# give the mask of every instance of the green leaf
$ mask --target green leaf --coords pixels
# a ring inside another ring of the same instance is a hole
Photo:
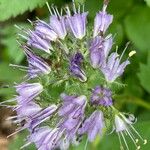
[[[147,64],[140,64],[140,72],[138,74],[139,79],[141,84],[145,90],[147,90],[150,94],[150,78],[149,80],[150,74],[150,53],[149,51],[148,57]]]
[[[129,15],[125,18],[125,29],[128,37],[139,50],[144,51],[149,50],[150,46],[149,48],[150,31],[150,8],[142,6],[138,6],[133,9],[133,11],[130,11]]]
[[[22,76],[23,78],[23,73],[17,69],[13,69],[11,66],[10,68],[8,63],[0,63],[0,81],[2,81],[6,83],[11,83],[16,82],[20,80],[21,80]]]
[[[0,0],[0,21],[3,21],[9,19],[11,17],[15,17],[20,14],[22,14],[26,11],[28,10],[32,11],[35,8],[39,6],[41,6],[45,4],[46,0],[22,0],[24,1],[18,0]]]
[[[114,36],[116,34],[114,41],[115,39],[115,45],[119,45],[117,46],[121,45],[122,41],[123,43],[124,33],[123,28],[122,24],[121,24],[118,22],[114,21],[108,30],[108,34],[109,32],[112,33]]]
[[[16,40],[16,34],[18,30],[19,29],[15,29],[17,28],[13,26],[15,25],[9,25],[5,27],[4,27],[2,31],[1,32],[3,35],[3,40],[2,38],[1,43],[5,46],[7,54],[12,63],[17,63],[17,64],[21,62],[23,60],[24,56],[24,54],[22,50],[20,49],[18,44]],[[24,24],[20,25],[23,26],[24,26],[24,27],[28,25]]]
[[[148,6],[150,6],[150,0],[145,0]]]
[[[23,74],[24,73],[20,71],[17,69],[13,69],[11,66],[10,68],[8,63],[0,63],[0,88],[1,86],[0,91],[0,96],[5,96],[6,99],[6,97],[9,98],[13,95],[12,94],[16,93],[14,92],[16,91],[12,88],[11,87],[13,86],[14,82],[20,82],[18,81],[22,80]]]

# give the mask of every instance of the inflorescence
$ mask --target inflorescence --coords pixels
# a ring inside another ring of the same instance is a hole
[[[102,136],[103,134],[111,129],[117,133],[119,140],[121,149],[129,149],[129,145],[127,144],[126,135],[131,139],[137,149],[140,149],[140,141],[146,144],[147,140],[143,139],[133,126],[136,119],[133,115],[119,112],[113,105],[113,99],[114,92],[112,86],[123,73],[126,67],[130,62],[129,58],[137,52],[131,51],[128,58],[123,61],[122,59],[127,48],[127,45],[120,56],[117,51],[111,52],[113,44],[113,38],[112,34],[106,35],[107,30],[113,20],[113,16],[106,12],[108,1],[105,0],[103,6],[102,11],[97,12],[94,22],[93,30],[88,26],[87,21],[88,12],[84,11],[84,6],[80,5],[77,7],[73,1],[73,9],[66,7],[60,11],[54,6],[48,6],[50,14],[50,21],[47,23],[39,19],[33,22],[30,21],[34,29],[26,29],[17,26],[20,30],[19,37],[22,39],[20,45],[27,58],[28,66],[10,65],[16,68],[27,72],[23,82],[14,86],[16,88],[17,96],[10,100],[1,103],[2,106],[6,103],[17,102],[17,104],[10,107],[18,114],[16,116],[10,117],[19,127],[14,134],[26,129],[30,132],[27,138],[27,142],[22,148],[34,143],[38,150],[53,150],[57,148],[64,150],[69,149],[70,145],[78,145],[83,138],[86,137],[88,141],[93,142],[97,136]]]

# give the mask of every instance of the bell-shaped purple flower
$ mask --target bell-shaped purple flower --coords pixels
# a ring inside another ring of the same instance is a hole
[[[63,40],[63,39],[66,37],[67,33],[65,25],[65,17],[63,16],[58,16],[52,15],[50,18],[50,25],[57,34],[59,38]]]
[[[50,25],[55,32],[56,34],[57,32],[58,37],[63,40],[66,36],[67,35],[66,24],[66,20],[65,16],[62,16],[57,9],[58,8],[52,7],[52,11],[50,8],[51,7],[49,7],[51,15],[50,18]],[[52,12],[53,9],[53,14]]]
[[[28,118],[32,117],[34,115],[38,112],[41,111],[41,107],[37,104],[34,102],[30,102],[23,105],[20,105],[19,101],[20,102],[19,100],[17,106],[14,106],[14,109],[12,110],[16,111],[17,115],[15,116],[10,117],[7,119],[12,120],[13,123],[17,123],[18,125],[18,123],[22,124],[23,123],[21,122],[26,123],[27,119]],[[19,133],[18,132],[24,129],[20,128],[14,133],[13,134]],[[18,97],[15,99],[18,100]]]
[[[31,130],[31,126],[28,125],[30,125],[28,121],[35,115],[43,109],[40,106],[34,102],[31,102],[22,104],[22,100],[20,100],[20,97],[17,97],[16,99],[18,103],[16,107],[15,105],[13,111],[16,111],[17,115],[15,116],[9,117],[8,119],[12,120],[12,122],[16,124],[20,124],[22,126],[18,128],[17,128],[15,132],[10,135],[9,136],[9,137],[18,133],[19,132],[20,132],[26,129]]]
[[[112,39],[112,35],[108,35],[105,39],[103,37],[99,36],[96,37],[91,40],[89,48],[90,54],[90,58],[92,67],[94,68],[98,68],[105,64],[106,62],[107,57],[111,49],[113,43]]]
[[[110,106],[113,104],[112,99],[112,93],[109,89],[104,87],[96,86],[93,90],[92,92],[91,101],[92,104],[95,105]]]
[[[35,27],[35,31],[39,32],[41,34],[42,38],[48,41],[56,41],[58,37],[58,36],[50,25],[43,21],[39,20],[38,20]]]
[[[57,108],[57,106],[53,104],[54,105],[51,105],[48,107],[38,112],[36,112],[38,113],[30,117],[27,123],[27,127],[32,130],[39,125],[51,117],[54,112],[56,112]]]
[[[79,78],[80,81],[85,82],[87,79],[85,72],[81,69],[81,65],[83,60],[83,57],[81,53],[78,52],[74,55],[73,55],[70,61],[70,65],[69,68],[72,75],[78,78]]]
[[[119,56],[117,52],[112,53],[110,56],[109,56],[107,61],[105,66],[104,64],[101,68],[101,72],[102,71],[104,75],[106,80],[109,82],[113,82],[117,78],[123,74],[124,70],[128,64],[130,64],[129,60],[128,59],[120,64],[120,63],[122,56],[119,58]]]
[[[28,49],[30,48],[24,47],[24,51],[27,57],[29,66],[28,69],[28,74],[30,78],[34,78],[38,76],[39,75],[45,74],[49,74],[51,70],[50,66],[41,58],[33,53],[34,52],[32,52]]]
[[[61,121],[59,122],[58,126],[60,129],[64,129],[65,137],[68,141],[75,139],[78,129],[81,125],[84,118],[84,112],[86,104],[86,97],[84,96],[78,96],[80,97],[74,96],[70,96],[63,94],[61,96],[63,100],[63,104],[59,111],[59,115],[63,117]]]
[[[64,128],[65,140],[66,138],[69,142],[70,143],[74,142],[72,140],[76,138],[76,135],[78,130],[81,125],[83,120],[83,116],[82,115],[77,118],[74,118],[70,116],[64,117],[62,121],[58,123],[60,124],[58,126],[62,131]]]
[[[12,135],[17,133],[23,130],[27,129],[31,132],[32,132],[42,123],[51,117],[53,113],[57,110],[57,106],[56,105],[52,105],[44,109],[40,108],[40,106],[35,104],[34,102],[31,102],[23,105],[17,105],[19,106],[14,109],[15,111],[16,109],[17,115],[17,120],[15,121],[14,122],[22,124],[22,127],[18,128],[15,133],[12,134]],[[23,121],[23,125],[22,123]]]
[[[48,41],[48,40],[43,38],[43,36],[40,32],[36,31],[31,31],[27,34],[30,36],[26,39],[28,40],[27,43],[28,46],[31,46],[35,48],[40,49],[48,53],[50,53],[50,49],[53,49],[51,45],[50,41]]]
[[[76,96],[69,96],[65,94],[61,94],[61,97],[63,101],[63,105],[62,106],[59,110],[59,115],[62,116],[69,116],[73,118],[78,118],[80,116],[84,115],[84,111],[86,104],[86,97],[83,95],[78,97]]]
[[[78,131],[78,133],[82,135],[83,134],[87,133],[88,135],[88,139],[90,142],[95,141],[93,140],[97,137],[95,136],[102,134],[102,131],[104,127],[105,126],[104,121],[103,113],[101,111],[95,110],[97,111],[93,112],[91,116],[87,119],[85,121],[82,125],[82,126]]]
[[[27,103],[29,102],[39,95],[43,90],[43,86],[39,83],[24,83],[17,85],[16,87],[15,85],[16,91],[19,95],[21,101],[22,100],[21,102],[20,100],[20,104],[23,103]]]
[[[113,17],[113,16],[109,14],[108,15],[106,11],[107,5],[105,4],[104,3],[103,10],[96,14],[96,16],[94,22],[94,32],[93,36],[95,37],[100,34],[102,34],[103,35],[106,31],[111,23],[112,23]]]
[[[104,38],[103,43],[103,49],[105,58],[105,62],[107,58],[112,47],[113,43],[113,39],[112,34],[110,34]]]
[[[37,104],[35,102],[31,102],[20,106],[19,103],[18,104],[19,107],[16,107],[15,109],[17,113],[18,118],[30,118],[34,115],[38,113],[40,111],[41,111],[42,108]]]
[[[89,49],[90,51],[90,56],[91,64],[93,68],[98,68],[103,64],[104,58],[103,45],[103,41],[102,37],[98,36],[96,37],[91,41]]]
[[[67,8],[67,21],[68,25],[70,28],[73,34],[77,39],[81,39],[85,36],[86,32],[86,28],[87,18],[88,12],[84,12],[82,13],[79,11],[77,12],[74,2],[73,4],[74,8],[74,14],[75,15],[71,16],[71,13],[68,7]]]
[[[21,148],[23,148],[31,144],[31,143],[35,143],[36,146],[38,150],[53,150],[59,147],[59,144],[61,140],[61,138],[63,134],[63,130],[61,131],[57,128],[55,128],[53,129],[46,126],[42,127],[41,127],[37,129],[36,130],[36,131],[32,133],[31,134],[28,139],[28,142]]]

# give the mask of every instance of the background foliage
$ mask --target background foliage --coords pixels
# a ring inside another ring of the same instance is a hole
[[[110,29],[111,33],[116,34],[115,41],[116,39],[116,45],[119,45],[121,51],[122,51],[127,41],[131,41],[130,47],[127,49],[132,50],[136,50],[137,54],[131,60],[131,65],[127,69],[125,74],[122,79],[127,86],[123,89],[119,91],[120,96],[116,97],[116,101],[115,105],[121,110],[133,113],[139,118],[137,126],[142,134],[144,136],[148,139],[150,139],[150,119],[149,115],[150,105],[150,0],[119,0],[111,0],[108,11],[114,15],[114,21]],[[23,72],[17,70],[10,67],[9,66],[10,63],[21,64],[25,64],[26,62],[23,54],[21,50],[18,46],[16,40],[17,37],[16,34],[17,31],[13,24],[24,26],[29,26],[27,19],[34,20],[38,17],[44,19],[48,21],[49,17],[49,13],[47,7],[46,9],[45,0],[0,0],[0,88],[0,97],[1,101],[11,97],[14,93],[13,88],[3,88],[7,85],[11,86],[14,82],[18,82],[23,76]],[[113,134],[111,136],[107,136],[103,138],[101,143],[98,138],[93,144],[89,144],[87,149],[98,150],[100,149],[103,150],[119,149],[118,145],[113,144],[119,139]],[[89,11],[89,23],[93,21],[95,14],[102,6],[102,0],[76,0],[76,2],[85,3],[85,9]],[[20,145],[23,145],[24,141],[24,133],[16,137],[15,141],[11,144],[10,149],[13,150],[19,149]],[[47,0],[48,1],[50,5],[54,3],[60,7],[70,3],[70,0]],[[80,147],[75,149],[82,150],[85,144],[84,139],[81,143]],[[141,149],[147,150],[150,149],[150,143]]]

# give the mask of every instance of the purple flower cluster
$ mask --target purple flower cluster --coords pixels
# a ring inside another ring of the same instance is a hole
[[[22,148],[34,143],[38,150],[53,150],[59,148],[63,150],[67,150],[71,144],[77,145],[82,137],[86,133],[88,141],[92,142],[97,136],[101,136],[108,127],[108,119],[113,125],[114,129],[118,135],[122,147],[124,145],[129,149],[125,139],[124,133],[129,135],[129,136],[134,143],[137,149],[139,149],[138,140],[134,135],[134,134],[146,144],[148,142],[143,139],[133,126],[133,116],[129,114],[129,117],[115,109],[113,105],[113,93],[109,85],[122,75],[127,65],[130,64],[128,57],[123,63],[122,60],[126,47],[120,57],[117,52],[111,52],[113,44],[113,38],[111,34],[105,35],[114,17],[106,12],[107,4],[107,0],[104,0],[103,10],[96,14],[94,22],[94,29],[90,37],[86,34],[87,26],[87,20],[88,12],[81,12],[81,7],[77,8],[73,1],[73,15],[68,6],[65,10],[66,14],[64,15],[58,11],[56,7],[48,7],[51,15],[49,23],[39,20],[33,22],[34,26],[34,30],[24,30],[26,35],[21,35],[27,42],[21,46],[27,58],[28,63],[28,67],[12,65],[28,72],[28,77],[26,81],[15,86],[17,95],[14,99],[7,101],[8,102],[16,101],[18,105],[12,106],[18,115],[12,118],[16,118],[15,122],[20,124],[20,126],[15,133],[27,129],[30,135],[28,136],[26,144]],[[91,87],[91,77],[96,73],[95,70],[101,71],[105,79],[105,84],[102,85],[100,82],[95,83],[94,87]],[[58,96],[51,96],[51,92],[58,92],[53,90],[53,85],[63,83],[63,92],[61,91]],[[56,58],[51,64],[47,63],[44,59]],[[70,88],[76,87],[73,92],[66,92],[68,84]],[[35,49],[40,49],[43,55],[40,57]],[[41,105],[49,98],[48,105]],[[129,53],[129,57],[136,53],[133,51]],[[84,41],[88,38],[91,39],[90,42]],[[83,88],[87,93],[82,92]],[[43,54],[43,50],[47,54]],[[123,138],[124,144],[122,144],[122,140]],[[74,78],[78,80],[71,80]],[[43,124],[45,121],[47,125]]]

